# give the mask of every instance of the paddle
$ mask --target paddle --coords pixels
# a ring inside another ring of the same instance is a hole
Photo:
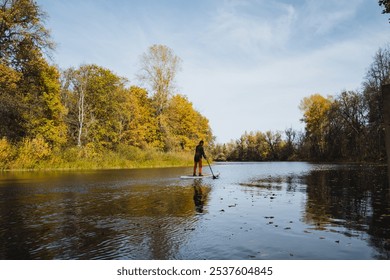
[[[213,179],[217,179],[218,177],[214,175],[213,171],[209,162],[207,158],[206,159],[206,160],[210,169],[213,176]]]

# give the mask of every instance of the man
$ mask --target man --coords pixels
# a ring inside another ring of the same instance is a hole
[[[206,159],[207,159],[206,155],[205,154],[203,146],[204,142],[202,139],[197,146],[196,145],[194,160],[194,167],[193,176],[197,176],[196,175],[197,166],[199,166],[199,171],[198,175],[200,176],[204,176],[202,174],[202,157]]]

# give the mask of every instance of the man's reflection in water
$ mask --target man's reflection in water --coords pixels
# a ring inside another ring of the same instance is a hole
[[[195,209],[197,213],[203,213],[203,209],[205,201],[206,200],[202,190],[201,183],[201,179],[195,179],[194,182],[193,186],[194,188],[194,197]]]

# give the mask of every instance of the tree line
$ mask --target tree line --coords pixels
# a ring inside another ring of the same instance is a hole
[[[180,68],[180,60],[169,47],[162,45],[153,45],[143,54],[139,71],[139,80],[147,86],[130,85],[127,79],[119,76],[109,69],[93,64],[89,64],[62,70],[49,62],[51,52],[56,46],[44,24],[46,15],[33,0],[0,0],[0,169],[13,168],[33,168],[41,161],[47,161],[55,165],[77,158],[101,159],[111,152],[129,155],[147,150],[167,153],[193,150],[200,138],[210,143],[213,138],[207,118],[199,113],[185,95],[177,93],[175,87],[175,77]]]
[[[377,51],[372,62],[367,71],[360,90],[345,90],[334,96],[324,96],[317,93],[303,99],[299,106],[303,114],[302,120],[306,126],[303,132],[289,128],[282,132],[276,132],[268,131],[264,133],[259,131],[246,132],[238,139],[225,144],[215,145],[213,152],[217,160],[244,161],[285,160],[341,161],[355,161],[384,162],[386,158],[382,86],[390,83],[390,45]]]

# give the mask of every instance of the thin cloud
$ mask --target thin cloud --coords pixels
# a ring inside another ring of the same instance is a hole
[[[283,48],[289,39],[291,31],[291,27],[296,19],[295,9],[290,5],[281,4],[273,5],[264,5],[265,2],[253,2],[244,1],[240,2],[230,2],[218,8],[214,18],[210,23],[203,40],[209,44],[211,48],[220,50],[221,54],[232,54],[237,53],[242,56],[259,57],[264,56],[264,51],[270,51],[276,48]]]
[[[359,8],[363,2],[362,0],[349,1],[331,0],[325,1],[307,0],[305,4],[301,9],[302,15],[302,19],[301,23],[308,28],[312,32],[317,35],[325,35],[331,33],[341,25],[349,22],[347,21],[353,20]]]

